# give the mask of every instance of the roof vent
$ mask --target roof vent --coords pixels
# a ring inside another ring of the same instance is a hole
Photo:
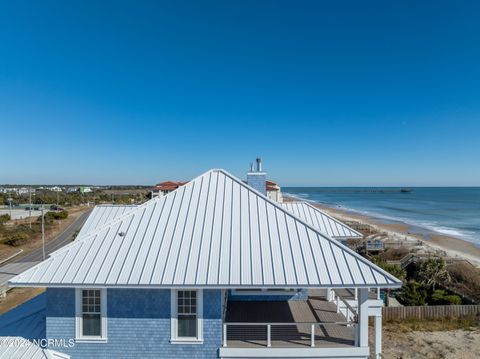
[[[124,232],[120,232],[117,234],[121,237],[123,237],[127,234]]]

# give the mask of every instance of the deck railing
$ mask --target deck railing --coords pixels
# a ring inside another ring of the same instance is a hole
[[[357,346],[356,321],[347,321],[345,322],[307,322],[285,323],[277,323],[239,322],[237,323],[231,322],[223,324],[223,347],[227,347],[229,341],[234,342],[234,346],[247,346],[251,345],[256,346],[272,347],[272,343],[289,343],[295,345],[300,345],[314,347],[316,346],[316,341],[327,341],[331,343],[350,344]],[[353,329],[353,338],[348,338],[342,333],[337,335],[325,334],[324,332],[335,326],[340,327],[349,327]]]

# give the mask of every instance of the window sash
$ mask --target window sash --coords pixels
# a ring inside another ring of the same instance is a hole
[[[87,341],[91,340],[98,341],[98,340],[106,342],[106,289],[89,289],[77,288],[76,293],[76,339],[80,341],[83,340]]]
[[[198,335],[197,330],[198,323],[197,320],[197,295],[196,291],[177,291],[177,338],[197,338]]]

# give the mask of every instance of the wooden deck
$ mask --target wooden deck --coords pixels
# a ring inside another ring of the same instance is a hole
[[[341,314],[337,313],[335,304],[318,297],[309,297],[308,301],[228,301],[226,316],[227,332],[227,346],[232,347],[267,347],[267,325],[253,325],[257,323],[271,323],[271,347],[311,347],[311,323],[315,323],[315,347],[348,347],[354,345],[354,327],[340,324],[322,324],[322,322],[346,322],[346,318]],[[235,325],[229,326],[228,323],[250,323],[245,325]],[[285,325],[290,322],[294,325]]]

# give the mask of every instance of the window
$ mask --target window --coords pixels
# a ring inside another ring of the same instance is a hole
[[[203,292],[200,290],[180,290],[176,291],[172,291],[172,343],[202,343],[202,312],[203,300],[202,296]]]
[[[177,298],[177,321],[178,319],[177,336],[179,338],[197,338],[197,304],[196,291],[178,291]]]
[[[106,293],[105,289],[77,289],[76,300],[76,337],[78,341],[87,340],[99,341],[106,340]]]

